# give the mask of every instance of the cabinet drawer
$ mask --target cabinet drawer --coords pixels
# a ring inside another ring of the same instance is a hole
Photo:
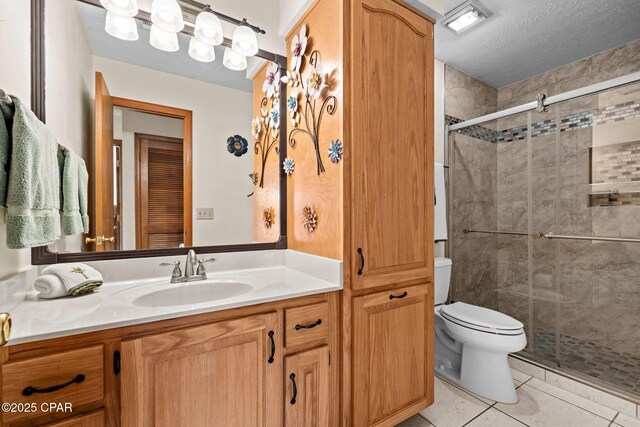
[[[101,427],[105,426],[105,414],[103,410],[100,410],[92,413],[74,417],[50,424],[47,424],[48,427]]]
[[[329,304],[325,302],[286,309],[285,312],[285,323],[286,327],[285,338],[285,343],[286,347],[298,346],[302,344],[315,344],[321,342],[327,342],[329,333]]]
[[[103,360],[103,346],[99,346],[65,352],[14,362],[10,362],[2,366],[2,401],[19,404],[34,404],[35,411],[27,412],[8,412],[2,413],[3,423],[8,423],[45,414],[40,409],[41,403],[69,403],[75,411],[78,406],[102,400],[104,387]]]

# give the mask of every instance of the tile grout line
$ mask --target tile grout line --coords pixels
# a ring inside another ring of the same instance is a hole
[[[472,422],[490,409],[493,407],[491,406],[489,406],[486,408],[466,423],[461,426],[463,427],[468,425]]]
[[[529,427],[529,425],[509,414],[500,410],[500,409],[496,407],[495,409],[501,413],[507,416],[528,427]]]
[[[581,407],[564,399],[544,391],[537,388],[533,386],[528,386],[530,387],[549,396],[550,396],[575,407],[581,410],[589,413],[605,420],[612,422],[617,416],[617,414],[610,420],[601,415],[594,413],[587,409]],[[589,399],[585,398],[574,393],[568,391],[559,387],[556,387],[575,396],[586,400],[590,402],[604,407],[611,410],[615,410],[604,405],[594,402]],[[553,385],[545,382],[546,384]]]

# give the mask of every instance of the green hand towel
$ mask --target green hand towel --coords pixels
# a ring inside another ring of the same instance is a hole
[[[0,102],[0,207],[6,207],[6,196],[8,184],[9,156],[11,145],[11,134],[12,118],[13,112],[9,106],[4,103]]]
[[[57,157],[58,145],[56,139],[41,121],[17,98],[13,98],[15,111],[13,116],[11,158],[8,182],[7,199],[7,247],[12,248],[25,248],[52,244],[60,234],[60,199],[59,195],[60,183],[60,176]]]
[[[80,157],[70,150],[66,149],[61,150],[63,159],[62,174],[62,204],[63,208],[62,221],[62,226],[63,234],[68,235],[88,232],[87,200],[88,182],[88,174],[85,163]]]

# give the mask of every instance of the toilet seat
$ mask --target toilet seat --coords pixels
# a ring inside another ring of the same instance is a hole
[[[482,332],[500,335],[519,335],[524,333],[524,325],[516,319],[499,312],[485,308],[460,302],[441,306],[440,312],[443,318],[460,326]]]

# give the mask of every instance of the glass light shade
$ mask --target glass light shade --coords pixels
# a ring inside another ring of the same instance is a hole
[[[107,11],[122,17],[133,17],[137,15],[138,11],[137,0],[100,0],[100,2]]]
[[[179,32],[183,30],[184,26],[184,22],[181,9],[176,0],[153,0],[152,6],[151,17],[152,23],[162,30],[170,32]]]
[[[150,44],[154,47],[160,50],[168,52],[174,52],[179,50],[179,47],[177,33],[165,31],[161,29],[155,25],[152,24],[150,34]]]
[[[194,37],[191,37],[189,48],[189,55],[194,59],[201,62],[211,62],[215,60],[215,56],[214,47],[210,45],[204,43]]]
[[[232,43],[232,47],[234,51],[244,56],[251,56],[255,55],[258,51],[258,46],[256,34],[252,29],[245,25],[239,25],[235,30],[233,36]]]
[[[125,17],[117,15],[109,11],[107,11],[105,26],[105,31],[112,36],[122,40],[131,41],[139,40],[138,31],[136,20],[131,17]]]
[[[227,47],[225,50],[223,61],[224,66],[231,70],[238,71],[244,70],[247,68],[247,64],[246,57],[237,53],[234,50]]]
[[[203,43],[213,46],[221,44],[223,41],[223,36],[221,23],[217,16],[210,12],[205,10],[198,15],[196,19],[194,34],[197,39]]]

